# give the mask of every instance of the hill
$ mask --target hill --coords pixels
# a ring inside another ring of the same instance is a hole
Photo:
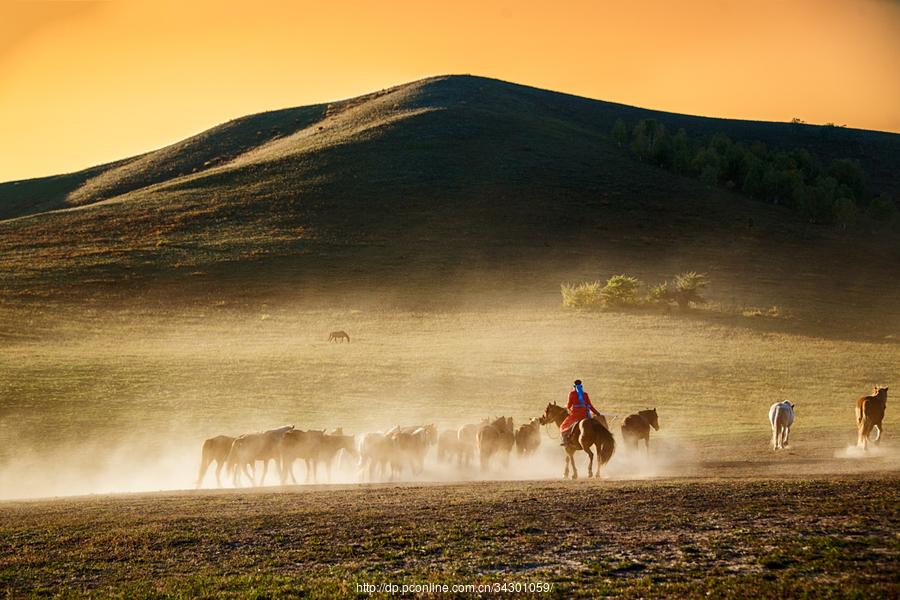
[[[134,297],[136,291],[171,301],[173,289],[189,298],[231,294],[257,298],[289,296],[327,302],[360,291],[393,293],[402,285],[404,301],[492,294],[515,298],[525,290],[555,302],[560,279],[603,276],[626,270],[651,279],[685,268],[712,272],[722,294],[739,303],[784,303],[815,314],[831,304],[859,305],[876,315],[899,299],[894,285],[873,299],[869,290],[896,274],[900,248],[888,235],[853,235],[805,222],[798,214],[646,164],[610,138],[614,122],[653,118],[673,130],[683,127],[699,137],[722,133],[737,141],[761,141],[774,148],[805,148],[823,161],[845,157],[859,161],[874,189],[895,195],[900,188],[900,135],[838,128],[714,119],[650,111],[471,76],[430,78],[341,102],[269,112],[238,119],[163,149],[69,175],[0,184],[0,256],[5,267],[0,279],[5,300]]]

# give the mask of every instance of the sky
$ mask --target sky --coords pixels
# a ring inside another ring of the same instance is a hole
[[[226,0],[0,0],[0,182],[67,172],[160,148],[230,119],[265,110],[337,100],[438,74],[468,73],[649,108],[718,117],[787,121],[797,116],[807,122],[900,132],[900,2],[893,0],[548,0],[356,0],[257,0],[242,2]]]

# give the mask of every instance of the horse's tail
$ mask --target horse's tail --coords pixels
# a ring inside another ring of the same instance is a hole
[[[605,427],[598,427],[599,447],[598,457],[600,462],[600,466],[605,465],[611,458],[615,450],[615,439],[611,432]]]

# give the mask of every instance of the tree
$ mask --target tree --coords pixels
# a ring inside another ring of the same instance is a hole
[[[620,147],[624,147],[628,144],[629,138],[627,127],[625,123],[622,119],[617,119],[614,124],[611,133],[613,141]]]
[[[829,165],[828,174],[838,182],[848,187],[852,192],[855,200],[860,200],[864,197],[865,187],[865,175],[858,161],[850,159],[833,159]]]
[[[868,216],[878,222],[883,223],[891,223],[897,217],[898,211],[896,204],[892,198],[883,192],[871,202],[867,210]]]
[[[672,138],[671,144],[672,148],[672,166],[675,172],[682,174],[690,173],[692,156],[690,144],[687,134],[683,128],[678,130]]]
[[[846,230],[847,226],[853,223],[857,217],[858,211],[856,204],[848,197],[842,196],[837,198],[834,202],[832,210],[834,221],[841,226],[841,228]]]

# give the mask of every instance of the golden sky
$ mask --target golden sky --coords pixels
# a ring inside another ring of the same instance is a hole
[[[0,181],[66,172],[161,147],[231,118],[265,110],[340,99],[436,74],[471,73],[607,100],[691,114],[786,121],[796,116],[813,123],[833,122],[854,127],[900,132],[900,2],[889,0],[496,0],[319,0],[315,1],[145,0],[0,0]]]

